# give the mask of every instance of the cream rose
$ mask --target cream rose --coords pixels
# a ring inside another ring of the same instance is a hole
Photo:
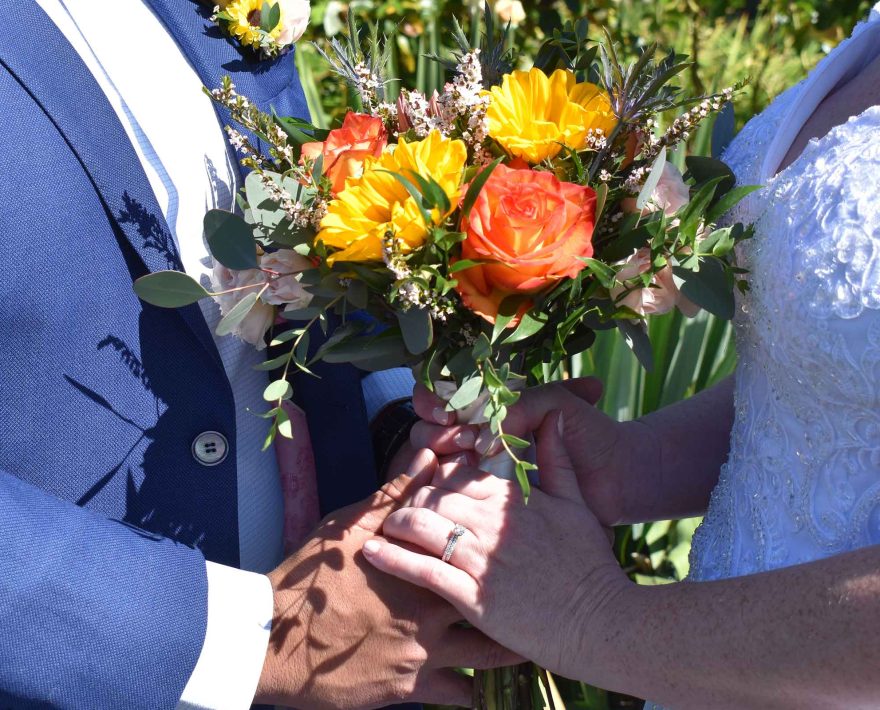
[[[213,290],[220,292],[232,289],[242,289],[214,296],[224,317],[245,297],[251,293],[257,293],[265,282],[265,275],[260,269],[230,270],[215,260],[212,276]],[[233,331],[233,335],[253,345],[259,350],[265,349],[264,335],[272,325],[275,317],[275,308],[259,299],[248,314]],[[249,286],[252,288],[240,288]]]
[[[498,0],[494,6],[494,11],[502,22],[506,24],[508,23],[514,27],[520,25],[526,18],[525,10],[520,0]]]
[[[618,305],[625,306],[642,316],[664,314],[677,307],[686,317],[694,317],[701,310],[682,294],[674,282],[672,268],[667,265],[654,274],[651,285],[646,288],[634,288],[627,293],[628,287],[622,283],[611,289],[611,296]],[[651,265],[650,250],[646,247],[638,250],[627,260],[617,274],[617,281],[624,282],[633,279],[648,271]]]
[[[309,0],[278,0],[281,10],[281,17],[282,29],[276,40],[280,46],[285,47],[299,40],[307,29],[311,13]]]

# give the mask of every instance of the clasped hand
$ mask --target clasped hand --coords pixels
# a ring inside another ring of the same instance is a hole
[[[548,411],[535,431],[540,484],[526,504],[518,484],[491,476],[461,463],[434,464],[432,483],[415,491],[408,505],[390,514],[383,524],[382,535],[365,542],[364,555],[377,568],[432,591],[451,602],[467,620],[506,647],[565,677],[583,677],[599,647],[594,637],[630,585],[613,556],[604,527],[587,505],[563,439],[567,423],[561,411]],[[458,539],[448,563],[440,559],[456,523],[467,529]]]

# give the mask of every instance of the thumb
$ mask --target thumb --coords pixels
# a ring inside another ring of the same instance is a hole
[[[562,412],[556,411],[548,414],[544,419],[536,435],[538,472],[541,490],[551,496],[580,503],[584,503],[572,462],[565,446],[562,435],[564,422]]]

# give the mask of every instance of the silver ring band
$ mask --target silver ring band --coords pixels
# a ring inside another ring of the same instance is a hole
[[[450,534],[441,558],[442,562],[449,562],[453,553],[459,538],[463,536],[467,531],[465,527],[456,523]]]

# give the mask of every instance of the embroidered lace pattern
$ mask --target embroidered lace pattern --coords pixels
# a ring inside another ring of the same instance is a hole
[[[809,144],[798,159],[739,206],[735,219],[756,224],[755,238],[743,244],[737,257],[750,272],[751,291],[739,299],[735,327],[739,359],[735,392],[736,413],[730,454],[702,525],[696,533],[691,554],[691,580],[708,580],[736,576],[797,564],[880,542],[880,198],[880,107],[873,107]],[[779,97],[766,112],[748,124],[731,146],[726,158],[742,184],[757,183],[763,156],[789,106],[802,89],[800,84]]]

